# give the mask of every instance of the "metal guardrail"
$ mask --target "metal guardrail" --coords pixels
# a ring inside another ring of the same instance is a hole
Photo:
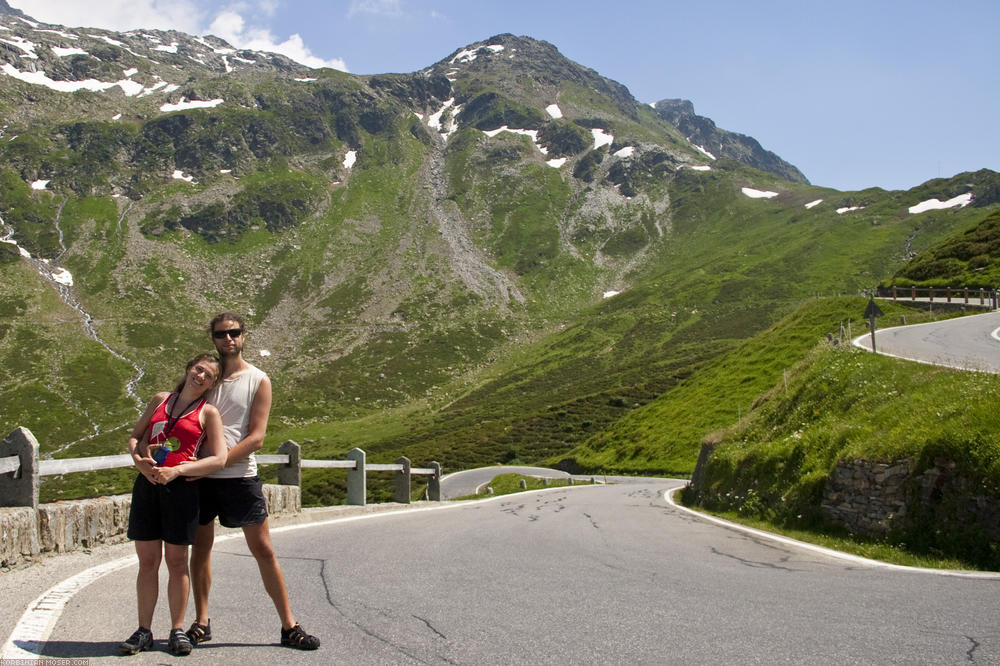
[[[903,287],[893,286],[891,287],[879,287],[876,291],[877,297],[901,301],[917,301],[954,303],[998,309],[998,291],[993,289],[961,287]]]
[[[367,502],[367,472],[395,472],[393,502],[410,503],[410,481],[412,475],[428,476],[428,499],[440,501],[441,465],[432,461],[429,467],[412,468],[409,459],[402,457],[394,463],[366,463],[366,452],[356,448],[347,453],[348,460],[302,459],[300,445],[289,439],[279,447],[279,454],[256,454],[257,464],[278,464],[278,484],[301,486],[301,468],[332,469],[345,469],[348,473],[348,504],[364,506]],[[0,443],[0,506],[29,506],[38,508],[38,477],[71,473],[130,467],[134,465],[131,455],[125,454],[120,455],[44,460],[38,460],[38,445],[33,435],[25,428],[18,428]]]

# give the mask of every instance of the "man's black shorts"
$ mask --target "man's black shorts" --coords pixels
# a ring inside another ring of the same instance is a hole
[[[193,544],[198,522],[200,504],[198,484],[181,477],[165,485],[153,484],[140,473],[136,478],[133,489],[127,533],[128,539],[140,541],[160,540],[177,545],[189,545]]]
[[[241,478],[203,478],[194,485],[200,486],[200,510],[199,523],[203,525],[210,524],[217,516],[224,527],[242,527],[262,523],[268,516],[267,509],[259,477]]]

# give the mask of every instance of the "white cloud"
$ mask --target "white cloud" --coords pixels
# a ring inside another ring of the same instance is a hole
[[[260,11],[267,16],[274,16],[281,4],[281,0],[257,0],[257,5]]]
[[[403,11],[401,5],[401,0],[352,0],[348,13],[349,18],[359,14],[370,14],[378,16],[397,18],[403,16]]]
[[[205,15],[201,3],[188,0],[103,0],[99,2],[81,2],[77,0],[13,0],[9,5],[40,21],[74,27],[93,27],[124,31],[140,28],[169,30],[173,29],[198,35]]]
[[[344,59],[334,59],[326,60],[313,54],[305,44],[300,35],[296,33],[281,42],[266,28],[248,26],[241,15],[233,11],[224,11],[218,15],[209,27],[208,32],[225,40],[237,48],[278,53],[286,56],[299,63],[313,68],[328,67],[348,72]]]

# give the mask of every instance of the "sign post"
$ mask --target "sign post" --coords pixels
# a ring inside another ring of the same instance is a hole
[[[864,315],[869,320],[871,335],[872,350],[875,354],[876,350],[875,334],[876,328],[876,319],[884,314],[874,301],[874,297],[871,296]]]

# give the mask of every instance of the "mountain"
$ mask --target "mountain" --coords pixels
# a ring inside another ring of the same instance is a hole
[[[658,115],[678,129],[686,138],[713,158],[717,155],[737,160],[755,168],[772,173],[793,182],[809,184],[805,176],[794,166],[785,161],[772,152],[766,150],[752,137],[719,129],[711,119],[695,114],[693,103],[682,99],[665,99],[652,104]]]
[[[563,57],[552,44],[504,34],[460,48],[418,73],[357,76],[333,70],[310,70],[274,54],[240,51],[215,38],[146,30],[123,33],[45,25],[29,18],[0,13],[0,237],[0,368],[0,431],[24,425],[36,434],[46,455],[77,456],[119,452],[141,403],[175,379],[185,359],[210,347],[203,328],[213,313],[230,308],[249,315],[248,353],[273,379],[275,393],[267,449],[294,438],[309,458],[336,457],[359,445],[375,460],[439,460],[447,470],[500,461],[546,462],[585,469],[690,472],[702,430],[727,426],[724,410],[707,417],[674,413],[685,425],[639,418],[749,338],[780,320],[804,299],[871,288],[920,251],[975,225],[996,208],[998,175],[988,170],[927,183],[910,191],[838,192],[764,170],[719,151],[714,160],[655,109],[633,99],[625,87]],[[127,488],[127,470],[116,476],[46,483],[52,496]],[[321,501],[338,492],[330,475],[306,475],[306,500]],[[967,194],[964,204],[909,213],[914,204]],[[655,451],[676,451],[668,470]]]

